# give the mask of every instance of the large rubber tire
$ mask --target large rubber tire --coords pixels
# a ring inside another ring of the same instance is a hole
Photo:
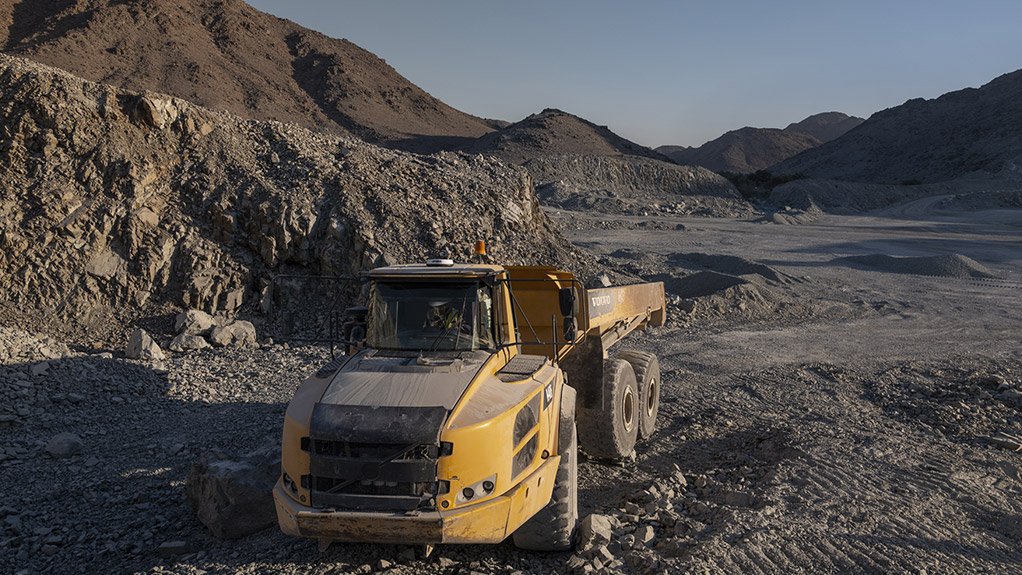
[[[582,407],[578,407],[578,420],[580,441],[583,449],[593,457],[607,459],[624,459],[632,453],[637,439],[638,429],[638,393],[635,372],[627,361],[620,359],[609,359],[604,361],[603,394],[603,405],[592,409]]]
[[[648,438],[654,434],[659,406],[661,379],[660,367],[657,356],[651,353],[635,350],[623,350],[616,356],[629,362],[634,370],[638,386],[639,408],[639,439]]]
[[[578,446],[575,422],[575,390],[564,384],[562,394],[560,420],[558,434],[558,448],[561,458],[557,471],[552,497],[548,504],[513,533],[512,538],[516,547],[533,551],[566,551],[572,549],[578,519],[577,496],[577,450]]]

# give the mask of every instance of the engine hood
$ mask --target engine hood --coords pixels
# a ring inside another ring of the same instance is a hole
[[[407,407],[444,407],[448,412],[453,409],[489,356],[487,352],[468,352],[438,356],[424,356],[413,354],[396,355],[370,350],[360,353],[347,362],[334,376],[327,386],[319,403],[324,404],[352,406]]]

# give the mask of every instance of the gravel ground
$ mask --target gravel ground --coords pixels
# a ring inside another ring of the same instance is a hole
[[[101,353],[82,354],[5,328],[0,339],[10,350],[0,372],[0,479],[5,496],[0,504],[0,572],[23,573],[370,573],[543,573],[592,570],[598,560],[611,571],[726,573],[854,572],[971,573],[1018,571],[1022,565],[1022,453],[1012,451],[1011,437],[1022,437],[1022,351],[1019,347],[1022,230],[1015,224],[984,225],[983,214],[966,216],[905,220],[829,216],[808,226],[790,226],[691,218],[665,219],[664,229],[621,229],[574,239],[599,254],[605,265],[620,265],[647,277],[675,273],[673,253],[739,255],[771,266],[782,274],[781,281],[749,279],[765,302],[739,309],[749,291],[723,292],[714,305],[672,297],[672,322],[627,344],[657,351],[665,374],[658,433],[638,446],[636,462],[618,466],[584,460],[580,467],[580,511],[608,516],[611,538],[570,554],[536,555],[505,545],[441,547],[426,561],[400,546],[336,545],[321,553],[313,542],[288,538],[271,529],[238,541],[219,541],[209,536],[185,505],[183,484],[189,468],[201,452],[242,453],[277,437],[284,407],[303,374],[329,357],[322,348],[273,346],[252,350],[203,350],[151,365]],[[829,265],[834,257],[862,253],[937,255],[954,252],[976,259],[999,276],[994,282],[888,274]],[[161,543],[185,541],[181,554],[161,556]],[[62,432],[77,434],[81,446],[52,443]]]

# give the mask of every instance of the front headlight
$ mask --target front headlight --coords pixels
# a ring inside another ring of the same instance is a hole
[[[494,474],[483,480],[463,488],[459,492],[456,497],[456,502],[459,504],[468,503],[479,497],[484,497],[492,494],[496,484],[496,474]]]

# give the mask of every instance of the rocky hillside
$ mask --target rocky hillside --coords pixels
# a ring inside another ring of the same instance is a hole
[[[807,134],[777,129],[747,127],[728,132],[716,139],[695,148],[676,150],[666,154],[677,163],[700,166],[716,172],[749,173],[766,168],[783,159],[819,145],[821,141]]]
[[[939,182],[976,172],[1017,171],[1022,163],[1022,69],[1000,77],[977,89],[970,88],[946,94],[933,100],[915,99],[875,114],[854,130],[837,139],[778,164],[770,170],[782,174],[800,173],[811,177],[876,183]]]
[[[810,116],[799,122],[789,124],[784,131],[807,134],[824,143],[841,136],[865,121],[864,119],[839,112],[825,112]]]
[[[471,153],[491,155],[518,164],[534,158],[568,155],[607,156],[636,156],[668,161],[666,157],[648,148],[628,140],[614,133],[606,126],[599,126],[577,116],[555,109],[547,109],[496,131],[483,136],[465,149]]]
[[[442,252],[466,257],[475,239],[489,239],[493,256],[503,262],[566,262],[567,246],[539,209],[528,172],[491,158],[444,153],[434,156],[418,156],[377,147],[349,137],[330,136],[285,124],[247,120],[153,93],[139,94],[85,81],[68,73],[18,58],[0,56],[0,309],[0,320],[30,325],[43,330],[68,324],[91,332],[90,340],[123,330],[117,326],[160,307],[188,306],[214,312],[254,311],[268,302],[271,276],[287,272],[347,275],[383,262],[415,261]]]
[[[662,146],[655,149],[678,163],[701,166],[717,172],[740,173],[750,173],[767,168],[776,163],[842,135],[862,122],[861,118],[854,117],[838,112],[828,112],[811,116],[784,129],[746,127],[726,133],[720,137],[698,147]]]
[[[649,158],[593,156],[557,156],[532,159],[524,164],[535,180],[542,205],[578,211],[622,214],[693,214],[729,217],[750,215],[753,210],[727,179],[706,169],[693,166],[682,166]]]
[[[466,150],[472,153],[496,157],[525,166],[536,181],[541,201],[546,206],[604,213],[696,213],[729,217],[739,214],[745,215],[752,210],[727,180],[702,168],[677,165],[661,154],[619,136],[608,128],[556,109],[547,109],[478,139]]]
[[[0,0],[0,50],[61,68],[87,79],[134,90],[153,90],[249,118],[296,123],[301,126],[335,133],[350,132],[370,141],[409,149],[430,150],[475,138],[493,129],[486,121],[451,108],[407,80],[377,56],[345,40],[333,39],[254,9],[240,0],[197,0],[112,2],[104,0],[56,1],[51,2]]]

